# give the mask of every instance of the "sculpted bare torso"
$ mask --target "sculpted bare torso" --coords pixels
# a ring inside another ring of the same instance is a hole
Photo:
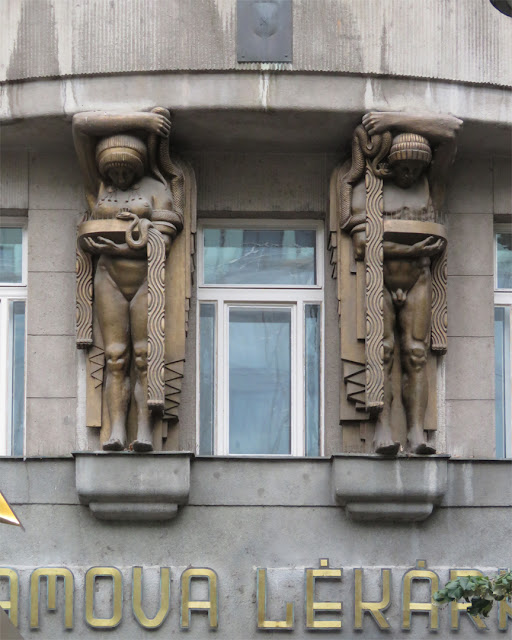
[[[411,187],[406,190],[397,186],[391,181],[385,181],[383,189],[383,218],[416,220],[423,221],[432,221],[435,215],[431,202],[428,181],[424,174]],[[393,293],[400,289],[406,293],[414,286],[425,269],[430,267],[430,260],[429,256],[409,258],[392,258],[385,255],[384,268],[384,283],[388,290]],[[364,212],[366,205],[366,190],[364,182],[360,182],[354,187],[352,197],[352,207],[354,214]]]

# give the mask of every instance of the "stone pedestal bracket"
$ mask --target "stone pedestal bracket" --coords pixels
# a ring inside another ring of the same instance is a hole
[[[425,520],[433,513],[434,506],[440,504],[447,490],[447,463],[450,456],[412,456],[393,458],[384,458],[380,456],[365,456],[345,454],[333,456],[332,463],[332,481],[337,503],[345,507],[345,511],[352,519],[360,521],[384,521],[409,522]]]
[[[75,471],[76,487],[81,504],[87,505],[96,518],[103,520],[159,521],[174,518],[177,514],[179,505],[187,504],[190,490],[190,459],[193,454],[188,452],[167,452],[139,454],[129,452],[109,453],[96,452],[92,453],[77,453],[75,455]]]

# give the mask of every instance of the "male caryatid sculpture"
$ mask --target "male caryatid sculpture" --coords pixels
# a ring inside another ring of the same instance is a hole
[[[87,350],[87,426],[101,427],[100,440],[104,450],[117,451],[129,447],[140,452],[161,448],[169,422],[176,422],[184,360],[185,340],[191,284],[193,241],[192,235],[195,231],[195,186],[193,173],[187,164],[169,155],[170,114],[166,109],[157,107],[150,112],[115,113],[91,112],[76,114],[73,119],[73,133],[77,155],[84,176],[88,210],[79,228],[77,256],[77,346]]]
[[[396,112],[371,112],[365,115],[353,135],[351,159],[335,171],[331,185],[331,246],[337,274],[345,398],[375,423],[374,451],[384,455],[395,455],[401,447],[392,424],[393,378],[392,374],[396,335],[400,353],[402,402],[407,430],[407,449],[414,454],[435,454],[435,447],[426,436],[425,431],[437,428],[435,413],[425,422],[429,395],[429,377],[427,364],[430,352],[444,353],[446,349],[447,314],[446,305],[446,235],[441,212],[446,179],[456,151],[456,135],[462,121],[450,115],[411,114]]]

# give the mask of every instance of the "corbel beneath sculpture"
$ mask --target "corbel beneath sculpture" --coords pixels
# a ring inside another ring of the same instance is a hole
[[[447,238],[442,208],[446,180],[456,152],[456,135],[463,121],[451,115],[413,114],[397,112],[369,112],[353,133],[351,158],[334,170],[330,190],[330,245],[333,276],[337,278],[343,375],[340,409],[340,424],[360,423],[361,438],[368,424],[374,426],[373,451],[383,455],[396,455],[402,445],[413,454],[430,455],[436,452],[434,440],[426,434],[437,429],[436,392],[436,374],[437,356],[445,353],[447,348],[446,256]]]
[[[77,259],[77,346],[87,353],[86,426],[100,429],[100,441],[105,451],[120,451],[128,447],[139,452],[162,449],[170,424],[177,428],[179,417],[179,401],[184,371],[185,347],[192,282],[194,245],[196,226],[196,190],[194,173],[189,165],[169,152],[170,113],[158,106],[150,112],[89,112],[76,114],[72,120],[75,146],[84,178],[88,208],[78,232]]]

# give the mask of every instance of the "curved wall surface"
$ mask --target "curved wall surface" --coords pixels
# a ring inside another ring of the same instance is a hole
[[[323,0],[317,3],[310,0],[293,0],[293,64],[238,64],[236,58],[236,0],[152,0],[126,0],[122,3],[99,0],[79,3],[62,0],[21,0],[7,3],[3,13],[3,37],[0,46],[0,82],[66,76],[167,71],[187,71],[268,70],[362,74],[438,79],[458,82],[510,86],[512,82],[512,20],[495,9],[489,0],[356,0]]]

